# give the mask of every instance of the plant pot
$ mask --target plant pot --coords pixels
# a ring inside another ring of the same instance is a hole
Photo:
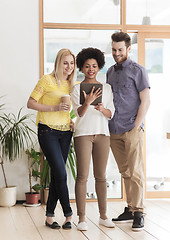
[[[26,204],[38,204],[39,198],[39,193],[34,192],[34,193],[27,192],[26,194],[25,192],[26,198]]]
[[[4,187],[5,188],[0,188],[0,206],[5,207],[10,207],[15,205],[16,203],[16,186],[9,186],[8,188]]]
[[[49,188],[45,188],[44,191],[44,203],[47,204],[48,197],[49,193]]]

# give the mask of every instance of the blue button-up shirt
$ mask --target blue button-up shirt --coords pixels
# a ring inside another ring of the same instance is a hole
[[[115,108],[115,112],[113,118],[109,122],[109,128],[111,133],[115,133],[120,134],[124,133],[132,129],[135,125],[135,121],[139,107],[140,103],[141,103],[139,93],[146,88],[150,88],[148,80],[148,76],[146,71],[144,67],[135,62],[129,59],[122,63],[123,69],[115,71],[114,66],[110,67],[107,72],[107,82],[111,85],[114,97],[113,101]],[[144,124],[142,123],[141,128]]]

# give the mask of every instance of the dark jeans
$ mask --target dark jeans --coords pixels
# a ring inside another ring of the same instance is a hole
[[[65,217],[68,217],[72,215],[72,211],[70,206],[68,190],[67,183],[67,176],[65,166],[67,159],[70,146],[70,144],[72,136],[72,132],[70,131],[60,131],[49,128],[47,125],[42,124],[38,124],[38,138],[40,146],[50,166],[51,172],[51,179],[49,191],[49,195],[47,203],[46,212],[46,216],[53,217],[54,215],[54,211],[56,207],[58,199],[60,201],[64,214]]]

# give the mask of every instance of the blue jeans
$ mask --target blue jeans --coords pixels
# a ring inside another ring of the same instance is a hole
[[[47,203],[46,212],[46,216],[53,217],[54,213],[57,203],[58,199],[60,201],[64,214],[65,217],[68,217],[72,215],[72,210],[70,206],[68,190],[67,183],[67,176],[65,166],[67,159],[70,146],[70,144],[72,136],[72,132],[70,131],[60,131],[53,129],[50,128],[46,125],[42,124],[38,124],[38,138],[40,146],[49,164],[51,171],[51,179],[49,191],[49,195]]]

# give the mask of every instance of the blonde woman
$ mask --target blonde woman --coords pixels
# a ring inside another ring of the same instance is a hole
[[[49,193],[46,210],[46,218],[45,225],[53,229],[59,229],[60,225],[56,222],[53,221],[54,213],[58,200],[60,201],[65,218],[65,220],[62,226],[63,229],[71,229],[72,210],[70,206],[67,182],[67,177],[65,167],[66,162],[70,146],[72,135],[70,117],[69,112],[70,108],[70,104],[61,102],[61,96],[70,94],[71,87],[73,87],[76,70],[76,64],[75,57],[69,49],[61,49],[57,54],[53,71],[51,74],[45,75],[40,79],[31,94],[27,104],[27,107],[38,111],[36,123],[38,127],[38,138],[40,146],[51,168],[51,179]]]

